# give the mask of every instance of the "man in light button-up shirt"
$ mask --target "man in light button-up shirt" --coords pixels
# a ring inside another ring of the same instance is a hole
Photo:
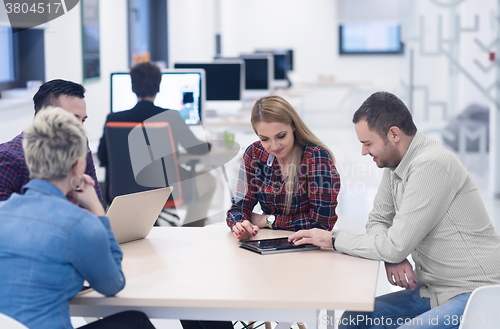
[[[375,312],[345,312],[338,328],[395,328],[399,327],[438,328],[458,328],[465,305],[471,292],[478,287],[500,283],[500,240],[489,218],[478,189],[456,155],[443,147],[440,143],[418,131],[407,108],[401,100],[388,92],[377,92],[369,97],[355,113],[353,120],[358,138],[362,144],[362,155],[371,155],[378,167],[385,169],[364,234],[358,234],[336,231],[332,233],[314,229],[299,231],[289,238],[297,244],[310,243],[323,247],[332,247],[337,250],[355,256],[385,261],[388,280],[393,284],[407,289],[375,298]],[[415,264],[415,273],[407,257],[411,254]]]

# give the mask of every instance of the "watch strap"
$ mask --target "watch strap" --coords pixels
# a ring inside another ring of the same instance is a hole
[[[332,246],[334,250],[336,250],[335,245],[335,241],[337,237],[340,232],[338,231],[334,231],[332,234]]]
[[[271,215],[273,214],[266,216],[266,226],[267,224],[268,228],[271,228],[272,230],[273,226],[273,225],[276,219],[275,215]],[[272,221],[270,217],[272,216]]]

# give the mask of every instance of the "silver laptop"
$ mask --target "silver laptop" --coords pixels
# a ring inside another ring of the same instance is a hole
[[[167,187],[158,189],[124,195],[115,197],[110,206],[106,215],[108,218],[116,240],[119,244],[144,238],[148,235],[162,210],[174,187]]]

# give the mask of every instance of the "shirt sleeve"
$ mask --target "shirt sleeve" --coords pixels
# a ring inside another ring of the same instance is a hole
[[[391,190],[390,173],[390,169],[385,169],[374,200],[373,207],[369,215],[368,221],[366,225],[366,232],[373,235],[380,234],[385,234],[392,225],[396,210],[394,204]]]
[[[9,152],[0,152],[0,201],[4,201],[8,199],[11,195],[13,193],[19,192],[21,188],[20,175],[19,171],[22,165],[16,161],[15,157],[11,157]]]
[[[337,198],[340,188],[340,177],[331,158],[326,150],[321,149],[312,153],[311,157],[307,160],[307,170],[306,174],[307,180],[304,185],[298,187],[298,192],[308,199],[309,206],[304,211],[291,215],[278,214],[274,225],[276,228],[297,231],[303,229],[317,228],[331,230],[334,226],[338,218],[336,214]],[[301,169],[299,169],[299,174],[302,174]]]
[[[74,266],[95,290],[107,296],[113,296],[125,287],[125,279],[121,269],[122,252],[115,239],[110,227],[107,217],[96,217],[89,213],[82,218],[75,226],[72,232],[70,240],[70,258]]]
[[[415,166],[410,171],[403,191],[394,191],[388,194],[388,183],[385,179],[378,192],[374,209],[370,215],[367,234],[354,234],[347,232],[340,232],[335,243],[335,248],[342,252],[361,257],[393,263],[398,263],[404,260],[418,245],[425,237],[440,221],[448,210],[456,194],[457,189],[445,168],[434,162],[428,161]],[[402,198],[397,211],[391,210],[395,193],[402,193]]]
[[[169,119],[168,122],[170,122],[173,134],[174,140],[181,145],[185,149],[188,154],[201,155],[209,153],[209,143],[199,140],[193,133],[180,115],[178,111],[173,110],[169,110],[165,112],[165,113]]]
[[[231,207],[228,211],[226,221],[229,227],[233,226],[238,222],[251,219],[252,211],[257,203],[257,184],[252,183],[255,178],[255,169],[257,165],[251,154],[252,146],[250,146],[244,153],[242,162],[240,166],[236,191],[236,196],[233,198]]]
[[[87,159],[87,164],[85,173],[90,176],[91,176],[95,183],[94,187],[98,196],[100,200],[103,200],[102,193],[99,182],[97,177],[93,160],[92,154],[90,150],[88,150]]]
[[[99,165],[102,167],[107,167],[108,165],[108,158],[106,141],[105,129],[99,143],[97,156],[98,156],[99,161]]]

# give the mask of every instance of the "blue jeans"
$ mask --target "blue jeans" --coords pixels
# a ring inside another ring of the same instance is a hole
[[[465,293],[453,298],[446,303],[438,307],[431,309],[429,299],[419,297],[419,286],[414,290],[404,290],[380,296],[375,299],[375,306],[373,312],[345,312],[340,320],[338,327],[340,329],[355,328],[365,328],[376,329],[383,328],[387,329],[392,328],[427,328],[431,329],[450,328],[458,328],[460,324],[460,318],[471,293]]]

